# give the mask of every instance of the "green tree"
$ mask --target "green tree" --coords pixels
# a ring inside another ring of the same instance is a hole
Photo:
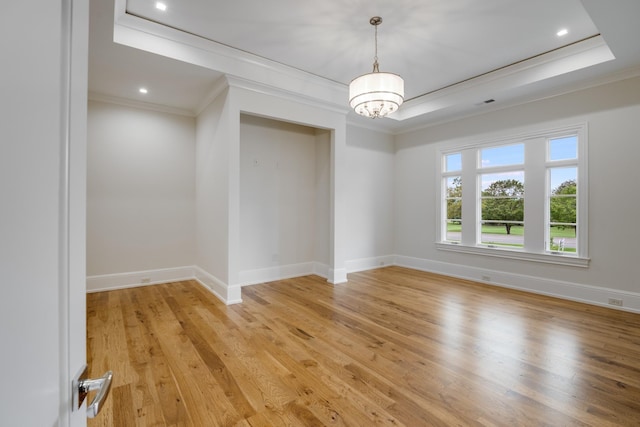
[[[514,179],[494,181],[486,190],[482,192],[482,219],[496,221],[523,221],[524,215],[524,186],[522,182]],[[505,226],[507,235],[511,234],[511,228],[513,223],[501,223]]]
[[[452,185],[447,187],[447,219],[461,219],[462,193],[462,184],[461,177],[455,177],[452,182]]]
[[[552,196],[550,200],[550,218],[551,222],[576,224],[576,193],[577,187],[576,180],[567,180],[554,189],[552,191]],[[575,225],[570,225],[571,228],[575,229]]]

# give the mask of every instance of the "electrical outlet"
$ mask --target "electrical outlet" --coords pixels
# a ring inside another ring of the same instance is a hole
[[[484,275],[480,278],[484,281],[489,282],[491,281],[491,277],[487,275]]]
[[[609,298],[608,300],[608,304],[611,305],[623,307],[623,300],[621,299]]]
[[[150,278],[146,277],[142,277],[140,281],[143,285],[144,284],[150,283]]]

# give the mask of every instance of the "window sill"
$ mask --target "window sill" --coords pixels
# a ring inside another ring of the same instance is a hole
[[[555,254],[549,254],[533,253],[521,251],[502,248],[490,248],[482,246],[465,246],[460,244],[444,242],[436,242],[436,248],[439,250],[463,253],[504,258],[536,262],[562,265],[587,268],[589,265],[590,258],[583,258],[571,255]]]

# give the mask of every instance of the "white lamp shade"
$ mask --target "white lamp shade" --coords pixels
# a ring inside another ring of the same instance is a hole
[[[399,75],[391,73],[379,72],[373,72],[356,78],[350,83],[349,90],[350,105],[358,114],[369,117],[382,117],[397,110],[403,102],[404,96],[404,81]]]

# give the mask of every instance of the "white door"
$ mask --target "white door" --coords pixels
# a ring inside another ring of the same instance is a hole
[[[85,362],[85,172],[88,16],[88,0],[33,0],[5,2],[0,18],[0,176],[0,426],[39,427],[62,426],[78,427],[86,425],[86,405],[78,411],[71,411],[71,379]]]

